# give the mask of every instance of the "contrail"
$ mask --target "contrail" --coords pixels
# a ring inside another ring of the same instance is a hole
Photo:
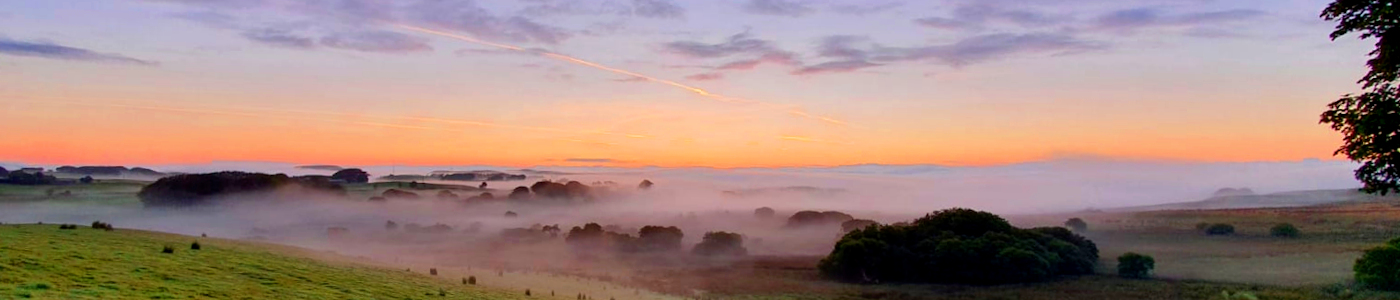
[[[752,104],[761,104],[768,107],[778,109],[788,109],[788,106],[716,94],[701,88],[669,80],[654,77],[630,71],[607,66],[578,58],[557,53],[532,50],[517,46],[486,41],[467,36],[409,25],[401,24],[391,24],[402,29],[444,37],[502,49],[539,55],[546,58],[601,70],[642,79],[650,82],[662,84],[678,88],[717,101],[729,103]],[[818,116],[795,110],[790,110],[792,115],[843,126],[847,125],[847,122],[828,117]]]

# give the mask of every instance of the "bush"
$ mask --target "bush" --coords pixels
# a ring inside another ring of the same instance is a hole
[[[743,247],[743,238],[740,234],[724,232],[709,232],[704,235],[701,243],[697,244],[692,250],[693,254],[704,256],[742,256],[747,255],[747,249]]]
[[[1209,235],[1230,235],[1234,233],[1235,229],[1233,225],[1221,223],[1213,224],[1205,229],[1205,233]]]
[[[1270,235],[1276,237],[1294,238],[1299,236],[1299,230],[1293,225],[1289,223],[1281,223],[1274,226],[1270,229]]]
[[[77,225],[69,224],[61,224],[58,229],[65,230],[77,229]]]
[[[762,207],[754,210],[754,216],[760,218],[769,218],[773,217],[776,213],[774,209],[767,207]]]
[[[907,282],[988,284],[1041,281],[1059,275],[1091,274],[1098,259],[1098,249],[1092,242],[1062,227],[1023,229],[1016,228],[997,215],[969,209],[956,208],[933,212],[908,224],[878,225],[852,231],[838,241],[830,254],[819,263],[822,274],[842,280],[861,282]]]
[[[430,275],[431,275],[435,276],[439,274],[438,273],[436,269],[437,268],[430,268]]]
[[[1087,231],[1087,226],[1088,226],[1086,222],[1080,218],[1070,218],[1064,223],[1065,227],[1066,227],[1078,232],[1083,232]]]
[[[162,253],[167,254],[173,254],[175,250],[174,249],[172,246],[166,245],[167,246],[163,246]]]
[[[637,250],[644,252],[663,252],[678,251],[682,249],[682,240],[684,236],[682,230],[677,227],[672,226],[668,227],[654,226],[645,226],[640,229],[637,242]]]
[[[370,175],[366,172],[360,169],[354,168],[350,169],[343,169],[336,172],[329,177],[332,179],[340,180],[347,183],[368,183]]]
[[[201,250],[201,245],[196,241],[192,243],[190,249],[193,250]]]
[[[94,229],[99,229],[109,231],[115,230],[114,229],[111,224],[102,222],[100,221],[95,221],[90,225]]]
[[[1149,278],[1151,272],[1155,267],[1155,261],[1153,257],[1132,252],[1128,252],[1118,257],[1118,264],[1117,269],[1119,276],[1127,278]]]
[[[466,282],[471,285],[475,285],[477,284],[477,280],[475,276],[471,276],[467,278]]]
[[[220,196],[241,193],[268,193],[283,187],[299,187],[305,190],[323,192],[340,195],[346,194],[344,188],[329,181],[329,177],[319,176],[288,177],[284,174],[273,175],[257,173],[235,172],[220,172],[216,173],[176,175],[162,178],[142,188],[137,196],[146,207],[175,206],[189,206],[205,204]]]
[[[1368,287],[1382,290],[1395,291],[1400,291],[1400,237],[1389,241],[1381,246],[1366,250],[1361,258],[1356,261],[1353,267],[1356,281]]]

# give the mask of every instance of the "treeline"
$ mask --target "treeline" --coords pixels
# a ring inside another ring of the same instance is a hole
[[[836,244],[830,255],[821,261],[819,267],[823,274],[842,280],[873,283],[890,282],[956,283],[987,284],[1043,281],[1061,275],[1092,274],[1099,257],[1098,249],[1093,242],[1062,227],[1017,228],[995,214],[967,209],[949,209],[932,213],[907,224],[885,225],[872,225],[849,232]]]
[[[254,193],[266,193],[285,188],[297,188],[304,192],[313,192],[345,196],[345,190],[341,185],[331,182],[328,176],[310,176],[290,177],[284,174],[269,174],[227,171],[203,174],[185,174],[162,178],[142,188],[137,195],[146,207],[177,207],[207,204],[221,196]]]

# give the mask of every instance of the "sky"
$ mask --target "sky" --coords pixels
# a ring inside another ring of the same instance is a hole
[[[1001,165],[1070,157],[1202,162],[1332,161],[1341,136],[1316,121],[1328,102],[1356,90],[1372,42],[1349,37],[1329,40],[1332,25],[1316,17],[1328,0],[1179,0],[908,1],[769,0],[681,1],[669,0],[180,0],[70,1],[18,0],[0,2],[0,149],[0,161],[40,164],[178,164],[217,161],[264,161],[353,165],[549,165],[763,167],[881,164]]]

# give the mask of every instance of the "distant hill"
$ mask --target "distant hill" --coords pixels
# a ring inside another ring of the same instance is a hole
[[[344,169],[343,167],[334,165],[303,165],[299,166],[295,166],[295,168],[300,169],[320,170],[329,171],[338,171]]]
[[[1217,193],[1222,195],[1212,197],[1198,201],[1174,203],[1113,209],[1108,211],[1137,211],[1180,210],[1228,209],[1251,208],[1292,207],[1308,206],[1342,202],[1358,202],[1391,201],[1400,200],[1398,196],[1383,196],[1363,193],[1353,189],[1337,189],[1335,190],[1318,190],[1296,191],[1267,194]]]
[[[70,175],[97,176],[108,176],[112,177],[127,176],[164,176],[166,174],[146,168],[139,167],[129,168],[122,166],[61,166],[54,170],[56,173]]]

